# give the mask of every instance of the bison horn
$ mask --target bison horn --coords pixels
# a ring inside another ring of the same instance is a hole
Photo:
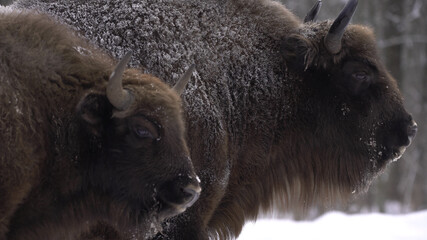
[[[128,52],[123,58],[117,65],[114,70],[109,79],[106,92],[107,92],[107,97],[109,101],[116,109],[121,110],[126,110],[130,105],[132,101],[132,94],[127,90],[123,89],[122,83],[123,75],[127,65],[131,58],[132,52]]]
[[[324,43],[326,48],[330,53],[335,54],[341,51],[341,40],[344,33],[345,29],[349,23],[356,9],[358,2],[357,0],[349,0],[348,2],[343,9],[340,14],[333,23],[329,30],[329,31],[324,40]]]
[[[322,1],[320,0],[318,0],[316,3],[310,10],[307,14],[304,19],[304,23],[311,22],[311,21],[315,21],[318,15],[320,9],[322,5]]]
[[[184,74],[177,82],[173,88],[173,90],[179,94],[180,95],[182,94],[185,88],[187,83],[188,83],[191,78],[192,74],[195,69],[195,65],[194,64],[189,67],[189,68]]]

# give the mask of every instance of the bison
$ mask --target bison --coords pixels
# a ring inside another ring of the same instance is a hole
[[[203,191],[195,205],[183,214],[172,218],[162,234],[157,238],[182,239],[232,238],[238,236],[246,220],[255,219],[261,211],[275,206],[284,210],[304,209],[321,202],[327,205],[348,200],[365,191],[376,176],[391,162],[399,158],[414,137],[417,127],[410,114],[405,111],[396,81],[387,71],[379,56],[372,30],[365,26],[348,24],[357,6],[357,1],[350,0],[334,21],[314,21],[318,7],[314,7],[304,22],[279,3],[268,0],[188,0],[148,1],[114,0],[108,1],[94,0],[85,2],[74,0],[18,0],[14,7],[36,9],[54,16],[61,21],[68,23],[101,47],[120,57],[127,49],[138,49],[133,64],[141,64],[163,79],[169,74],[177,75],[184,66],[196,61],[197,71],[195,79],[184,92],[183,101],[188,130],[187,141],[195,170],[201,179]]]
[[[201,190],[198,178],[194,171],[185,139],[185,126],[179,94],[192,74],[192,68],[184,75],[173,89],[155,77],[135,69],[125,69],[131,57],[128,53],[114,69],[113,59],[78,36],[75,32],[45,16],[27,12],[0,11],[0,239],[74,239],[99,223],[114,226],[125,237],[145,238],[157,232],[162,221],[184,211],[196,201]]]

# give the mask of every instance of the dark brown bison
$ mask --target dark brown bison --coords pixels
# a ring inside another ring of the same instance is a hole
[[[184,211],[194,203],[200,192],[199,181],[194,171],[185,139],[185,128],[179,94],[192,74],[191,69],[173,89],[155,77],[133,69],[125,70],[130,54],[126,55],[122,61],[114,68],[112,59],[76,36],[74,32],[43,16],[28,13],[0,12],[0,234],[0,239],[72,239],[99,222],[113,226],[120,231],[122,236],[142,239],[156,232],[161,221]]]
[[[102,47],[119,56],[128,48],[138,49],[135,61],[147,67],[162,78],[193,62],[197,63],[196,79],[190,83],[183,96],[188,129],[187,140],[195,169],[201,179],[203,191],[198,202],[183,214],[172,219],[160,238],[183,239],[206,239],[210,236],[223,239],[237,236],[246,220],[256,218],[259,212],[274,205],[287,209],[305,208],[319,201],[328,204],[345,200],[365,191],[375,177],[392,161],[400,157],[416,132],[416,124],[404,109],[396,82],[389,74],[380,60],[372,30],[360,25],[347,25],[356,7],[357,1],[351,0],[335,21],[314,22],[316,7],[308,15],[304,23],[279,3],[267,0],[190,0],[148,1],[116,0],[108,1],[94,0],[86,2],[74,0],[19,0],[14,6],[35,8],[53,15],[76,28]]]

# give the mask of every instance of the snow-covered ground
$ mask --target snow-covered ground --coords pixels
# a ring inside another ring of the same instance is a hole
[[[332,212],[322,216],[313,221],[303,221],[297,222],[290,220],[279,220],[263,219],[259,220],[255,223],[251,222],[246,224],[238,240],[314,240],[339,240],[381,240],[427,240],[427,210],[403,215],[380,214],[376,213],[349,215],[338,212]]]

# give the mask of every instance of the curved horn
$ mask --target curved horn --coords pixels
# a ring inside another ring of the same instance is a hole
[[[116,109],[121,110],[126,110],[130,105],[132,101],[132,97],[131,93],[123,88],[122,83],[122,77],[127,65],[131,57],[132,53],[130,50],[117,65],[114,70],[109,79],[106,92],[107,93],[107,97],[110,102]]]
[[[349,23],[356,9],[358,2],[357,0],[349,0],[343,9],[340,14],[333,23],[329,30],[329,31],[324,40],[324,42],[325,46],[330,53],[334,54],[338,53],[341,49],[341,42],[345,29]]]
[[[306,23],[312,21],[316,21],[316,19],[318,15],[320,9],[322,5],[322,1],[320,0],[318,0],[316,3],[310,10],[307,14],[304,19],[304,23]]]
[[[195,69],[195,65],[194,64],[189,67],[189,68],[184,74],[177,82],[173,88],[173,90],[179,94],[180,95],[182,94],[186,86],[186,85],[191,78],[192,74]]]

